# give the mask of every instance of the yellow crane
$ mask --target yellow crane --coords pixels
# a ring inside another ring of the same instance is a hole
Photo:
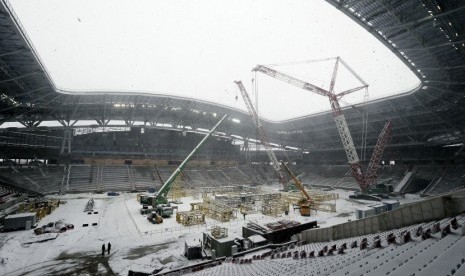
[[[298,203],[300,208],[300,212],[302,216],[310,216],[310,211],[313,206],[313,201],[309,195],[306,191],[303,185],[300,181],[291,171],[287,165],[283,162],[281,162],[282,166],[293,180],[298,188],[301,192],[304,198],[301,199]]]

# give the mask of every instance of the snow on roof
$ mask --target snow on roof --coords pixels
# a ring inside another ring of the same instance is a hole
[[[248,239],[254,243],[256,244],[259,243],[267,241],[265,238],[260,235],[251,235],[253,236],[249,236]]]
[[[37,214],[35,213],[18,213],[20,214],[15,214],[7,216],[6,219],[14,218],[29,217],[34,216]]]
[[[185,243],[188,247],[196,247],[201,246],[201,244],[200,240],[186,240]]]

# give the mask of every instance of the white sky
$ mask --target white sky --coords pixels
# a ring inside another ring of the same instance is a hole
[[[254,76],[250,71],[257,64],[272,64],[340,56],[370,85],[369,91],[371,99],[406,91],[416,86],[420,82],[399,59],[366,31],[347,17],[324,1],[297,0],[293,1],[263,0],[205,1],[185,0],[157,1],[153,0],[128,1],[123,0],[40,0],[9,0],[57,87],[64,90],[90,91],[101,90],[158,93],[201,99],[247,110],[233,81],[242,80],[253,98],[251,80]],[[271,120],[282,120],[330,109],[328,99],[293,87],[261,74],[258,78],[259,108],[260,115]],[[317,85],[327,87],[331,76],[332,64],[326,62],[305,64],[294,66],[279,66],[274,69],[293,74]],[[362,101],[363,91],[344,99],[353,104]],[[340,90],[352,85],[336,81],[336,87]]]

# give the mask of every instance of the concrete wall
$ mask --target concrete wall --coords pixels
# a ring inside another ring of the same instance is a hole
[[[465,191],[457,192],[456,193],[432,198],[409,204],[403,205],[398,209],[375,216],[345,223],[326,228],[312,229],[301,232],[301,239],[310,242],[322,242],[347,238],[387,231],[415,224],[429,221],[442,219],[446,217],[456,215],[465,211],[465,203],[464,201]]]

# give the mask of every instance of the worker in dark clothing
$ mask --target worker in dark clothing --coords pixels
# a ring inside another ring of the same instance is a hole
[[[108,255],[110,255],[111,245],[110,241],[109,243],[108,241],[107,251],[108,249]]]
[[[104,256],[105,252],[105,244],[102,244],[102,256]]]

